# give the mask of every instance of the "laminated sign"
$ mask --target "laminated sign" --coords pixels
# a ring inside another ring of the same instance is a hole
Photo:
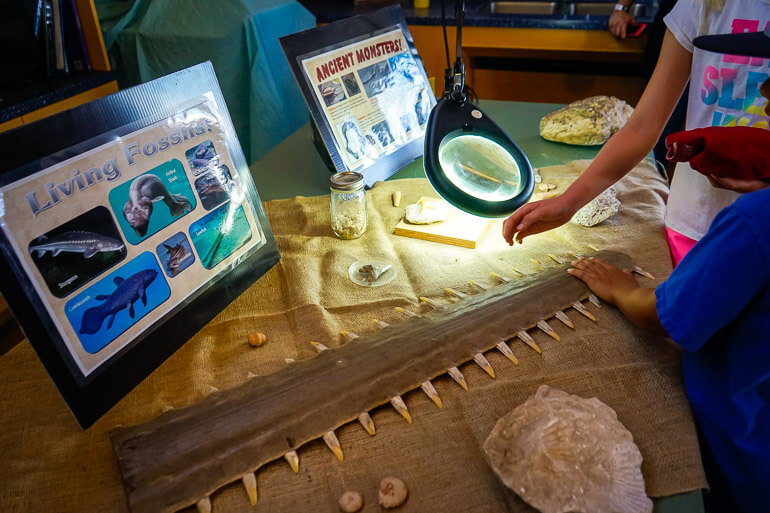
[[[354,17],[281,38],[281,44],[311,112],[315,129],[322,142],[324,155],[328,155],[332,169],[338,171],[354,170],[364,174],[366,186],[392,175],[405,165],[422,155],[423,138],[429,114],[436,101],[420,59],[398,6],[392,6],[368,15]]]
[[[0,173],[0,244],[3,276],[2,293],[80,424],[87,427],[279,259],[279,255],[210,64],[206,63],[122,92],[0,136],[2,147],[14,148],[11,168]]]

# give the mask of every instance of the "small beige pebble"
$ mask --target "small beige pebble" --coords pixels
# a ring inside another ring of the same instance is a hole
[[[339,506],[340,510],[344,513],[354,513],[360,510],[363,506],[363,498],[360,493],[353,491],[347,491],[342,494],[339,500]]]
[[[382,507],[386,509],[391,509],[400,506],[406,499],[408,491],[404,482],[395,477],[385,477],[380,484],[380,489],[378,493],[379,502]]]
[[[249,334],[248,338],[249,344],[254,347],[258,347],[265,343],[266,339],[266,335],[260,332]]]
[[[400,206],[401,196],[401,192],[399,191],[394,191],[392,194],[392,202],[394,207],[398,207]]]
[[[543,183],[538,185],[538,189],[541,191],[545,192],[556,189],[556,185],[555,184],[547,183]]]

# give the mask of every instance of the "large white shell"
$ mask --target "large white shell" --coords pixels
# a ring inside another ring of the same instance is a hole
[[[653,508],[652,501],[647,497],[640,468],[642,457],[630,433],[617,419],[616,412],[596,398],[586,400],[542,384],[535,394],[498,421],[483,447],[490,465],[504,483],[531,505],[545,513],[581,512],[586,513],[650,513]]]

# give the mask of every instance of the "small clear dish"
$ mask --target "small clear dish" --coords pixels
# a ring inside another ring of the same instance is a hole
[[[366,287],[379,287],[391,282],[396,277],[396,272],[392,265],[381,261],[355,261],[348,269],[349,276],[352,281],[358,285]]]

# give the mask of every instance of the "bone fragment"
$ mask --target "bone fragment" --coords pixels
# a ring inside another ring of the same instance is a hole
[[[391,405],[400,413],[409,424],[411,424],[412,420],[407,407],[400,395],[398,395],[391,398],[390,401]]]
[[[595,305],[596,306],[600,308],[602,307],[602,304],[600,300],[597,296],[592,293],[588,296],[589,301]]]
[[[461,371],[455,366],[448,368],[448,372],[451,378],[461,386],[465,391],[469,390],[463,374],[462,375]]]
[[[254,506],[257,504],[258,497],[257,490],[257,485],[256,476],[254,472],[250,472],[242,475],[242,483],[247,493],[251,505]]]
[[[174,409],[174,407],[170,405],[164,405],[162,408],[162,412],[165,413],[169,411]]]
[[[409,310],[405,309],[401,307],[393,307],[396,311],[405,315],[408,317],[419,317],[419,315]]]
[[[474,354],[473,359],[492,379],[496,378],[495,372],[491,365],[486,358],[481,352],[477,352],[479,353]]]
[[[443,408],[443,404],[441,399],[436,390],[433,384],[429,380],[424,382],[420,385],[422,389],[428,396],[439,408]]]
[[[514,354],[511,349],[505,341],[506,340],[501,340],[496,346],[500,352],[508,358],[515,365],[519,365],[519,361]]]
[[[544,320],[540,320],[537,324],[537,327],[557,341],[561,340],[559,336],[551,326]]]
[[[486,291],[489,290],[489,287],[473,280],[468,280],[469,284],[470,284],[482,290],[482,291]]]
[[[372,322],[378,326],[379,328],[383,329],[389,326],[389,324],[383,321],[378,320],[376,319],[372,319]]]
[[[522,330],[517,333],[517,337],[533,349],[539,354],[543,354],[541,350],[532,337],[526,332],[526,331]]]
[[[315,348],[318,353],[320,353],[329,349],[326,345],[311,340],[310,344]]]
[[[425,297],[419,297],[420,301],[421,301],[429,305],[435,309],[445,309],[445,306],[432,299]]]
[[[346,342],[349,342],[359,337],[357,334],[343,330],[344,331],[340,331],[340,335],[344,338]]]
[[[526,276],[527,276],[531,273],[526,272],[515,267],[511,267],[512,270],[517,273],[521,276],[523,277]]]
[[[339,461],[342,462],[344,458],[341,446],[337,437],[333,431],[327,431],[323,436],[323,440]]]
[[[401,198],[401,192],[399,191],[394,191],[392,194],[392,202],[394,207],[398,207],[400,206]]]
[[[200,500],[196,503],[196,507],[199,513],[212,513],[212,505],[209,497],[207,496]]]
[[[299,460],[298,455],[296,451],[293,450],[285,453],[284,458],[289,464],[293,472],[297,474],[299,470]]]
[[[509,283],[511,281],[510,278],[498,274],[494,272],[490,271],[489,274],[495,278],[505,283]]]
[[[555,317],[568,327],[572,329],[576,329],[574,324],[569,318],[565,312],[561,311],[557,311],[555,314]]]
[[[572,307],[580,313],[582,314],[591,320],[595,322],[597,321],[593,314],[587,310],[583,304],[578,301],[572,304]]]
[[[461,300],[465,299],[469,296],[468,295],[454,289],[450,288],[446,288],[443,290],[449,294],[454,296]]]
[[[655,278],[652,274],[638,266],[634,266],[632,270],[633,270],[633,272],[637,273],[646,277],[649,279],[655,279]]]
[[[362,425],[369,435],[375,435],[376,431],[375,426],[371,417],[368,412],[364,412],[359,415],[358,418],[359,423]]]

